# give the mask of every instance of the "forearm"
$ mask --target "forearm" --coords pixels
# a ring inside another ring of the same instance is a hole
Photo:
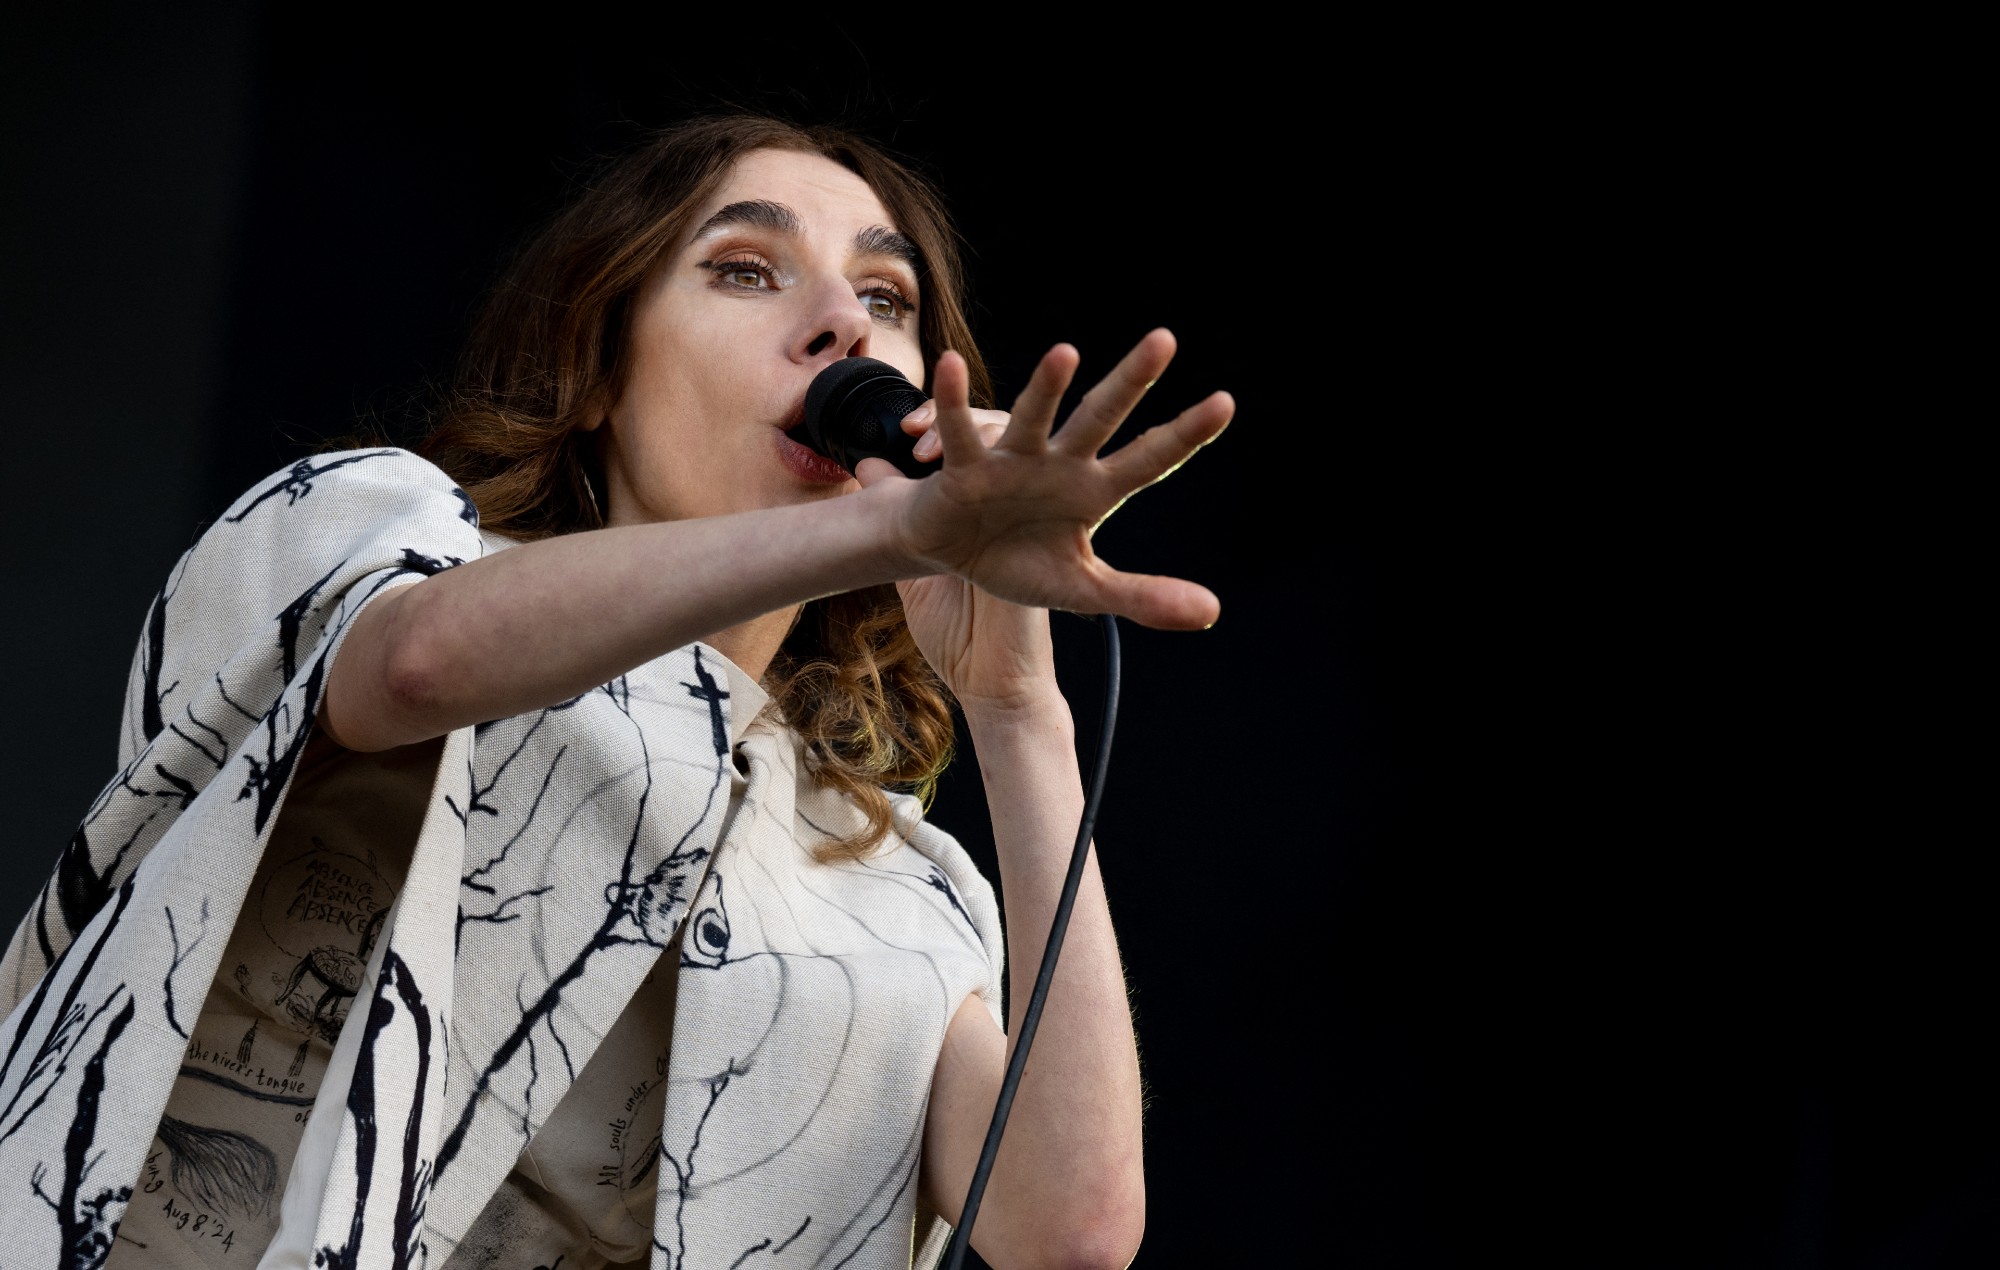
[[[989,1194],[1018,1220],[1088,1229],[1095,1240],[1136,1245],[1143,1222],[1140,1076],[1123,972],[1093,846],[1084,867],[1054,972],[989,1185]],[[967,720],[990,804],[1006,915],[1009,974],[1008,1056],[1021,1041],[1024,1020],[1071,861],[1084,800],[1069,709],[1056,696],[1052,701],[992,715],[969,707]]]
[[[887,548],[883,509],[865,493],[816,503],[703,519],[613,528],[531,542],[465,563],[387,595],[364,612],[342,647],[328,687],[328,709],[343,745],[379,750],[568,700],[676,647],[815,597],[887,581],[914,567]]]

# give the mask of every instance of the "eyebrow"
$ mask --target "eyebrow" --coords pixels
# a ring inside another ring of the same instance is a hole
[[[704,222],[694,236],[697,240],[727,227],[740,226],[759,228],[793,236],[802,236],[803,225],[795,212],[786,205],[768,200],[746,200],[725,205]]]
[[[724,206],[704,221],[693,237],[697,240],[727,228],[739,226],[762,229],[794,237],[803,237],[805,227],[796,212],[788,206],[774,201],[758,199],[734,202]],[[876,225],[859,230],[853,241],[854,250],[861,255],[885,256],[902,261],[915,271],[921,267],[921,256],[915,243],[907,236],[886,226]]]
[[[915,243],[906,235],[885,226],[876,225],[865,228],[857,233],[854,240],[854,248],[858,254],[886,256],[903,261],[913,270],[920,270],[921,258]]]

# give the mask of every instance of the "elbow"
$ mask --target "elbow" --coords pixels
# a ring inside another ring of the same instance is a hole
[[[418,654],[414,648],[405,645],[384,663],[379,688],[379,709],[376,717],[387,743],[376,748],[386,748],[425,739],[438,734],[438,730],[427,726],[427,721],[441,714],[443,684],[433,664]]]
[[[1099,1195],[1096,1202],[1069,1220],[1039,1223],[1043,1242],[1027,1263],[1053,1270],[1125,1270],[1136,1258],[1143,1238],[1145,1217],[1143,1189],[1133,1185],[1116,1195]]]
[[[357,629],[349,644],[365,641],[365,654],[343,650],[327,703],[340,743],[353,750],[374,752],[429,739],[443,731],[432,723],[443,714],[447,681],[440,671],[440,660],[427,645],[431,642],[418,637],[421,624],[411,621],[410,602],[419,588],[405,588],[405,594],[383,598],[400,601],[393,613],[385,611],[371,629]],[[337,675],[352,661],[363,673],[342,682]]]
[[[1137,1214],[1105,1214],[1076,1232],[1067,1245],[1048,1263],[1068,1270],[1126,1270],[1137,1256],[1143,1235],[1143,1213]]]
[[[1124,1200],[1094,1223],[1090,1243],[1078,1249],[1078,1265],[1107,1270],[1124,1270],[1135,1260],[1143,1239],[1145,1223],[1145,1205],[1143,1185],[1135,1183]]]

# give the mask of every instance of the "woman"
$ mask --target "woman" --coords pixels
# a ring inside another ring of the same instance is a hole
[[[1071,719],[1053,676],[1047,609],[1113,613],[1158,629],[1205,628],[1219,605],[1196,583],[1117,572],[1090,551],[1094,526],[1222,431],[1234,406],[1219,392],[1109,453],[1098,453],[1174,355],[1169,332],[1147,334],[1050,434],[1079,354],[1053,347],[1008,415],[988,408],[942,205],[916,174],[858,136],[736,115],[671,128],[618,162],[525,250],[490,298],[440,419],[417,453],[383,445],[319,454],[251,489],[184,557],[155,602],[134,662],[121,762],[0,966],[12,1013],[0,1042],[0,1168],[31,1200],[7,1215],[8,1247],[37,1265],[906,1265],[933,1260],[971,1182],[1083,809]],[[1143,1230],[1139,1078],[1116,943],[1094,863],[1086,874],[972,1238],[994,1265],[1126,1265]],[[915,480],[872,458],[851,474],[789,438],[815,375],[852,355],[885,361],[932,395],[904,424],[933,473]],[[1007,907],[1007,995],[993,887],[921,812],[949,752],[955,701],[982,769]]]

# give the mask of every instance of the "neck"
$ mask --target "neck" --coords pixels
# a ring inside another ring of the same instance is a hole
[[[768,613],[705,637],[702,642],[714,648],[747,674],[760,682],[803,607],[796,605]]]

